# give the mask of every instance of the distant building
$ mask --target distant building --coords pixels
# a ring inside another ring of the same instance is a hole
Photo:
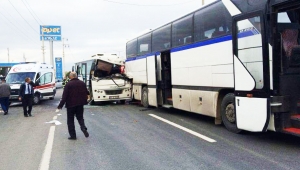
[[[1,78],[0,79],[6,76],[8,72],[11,67],[17,64],[20,64],[18,63],[0,63],[0,76]]]

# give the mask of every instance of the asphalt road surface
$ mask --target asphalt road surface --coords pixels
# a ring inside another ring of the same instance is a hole
[[[300,154],[300,138],[288,135],[271,132],[263,133],[251,133],[235,134],[228,131],[221,125],[214,125],[214,119],[196,114],[176,110],[162,109],[145,109],[138,105],[109,103],[99,106],[85,106],[85,121],[91,137],[85,138],[76,120],[77,141],[69,141],[66,120],[66,108],[57,113],[55,111],[62,93],[60,88],[54,100],[45,100],[39,105],[33,107],[33,117],[24,118],[20,104],[15,104],[10,108],[8,116],[0,112],[0,170],[33,170],[40,169],[63,170],[177,170],[212,170],[216,169],[237,170],[253,170],[257,169],[276,170],[300,170],[299,164]],[[57,120],[58,125],[46,123],[53,120]]]

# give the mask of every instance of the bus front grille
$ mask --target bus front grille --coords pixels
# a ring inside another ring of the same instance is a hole
[[[115,95],[122,94],[122,91],[124,90],[108,90],[104,92],[107,94],[105,95]]]

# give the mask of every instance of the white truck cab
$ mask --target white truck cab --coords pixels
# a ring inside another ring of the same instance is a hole
[[[37,104],[43,99],[48,99],[53,100],[56,93],[55,81],[55,77],[54,69],[52,65],[45,64],[43,63],[39,64],[34,62],[26,62],[28,63],[23,63],[15,65],[11,68],[6,77],[6,82],[10,85],[11,89],[11,93],[10,100],[13,101],[17,101],[19,95],[20,85],[25,82],[25,77],[30,77],[34,84],[35,82],[33,103]]]

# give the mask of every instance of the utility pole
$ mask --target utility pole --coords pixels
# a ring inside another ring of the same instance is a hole
[[[8,64],[10,62],[9,59],[9,48],[7,48],[8,54]]]
[[[44,28],[42,25],[42,47],[43,59],[43,63],[45,63],[45,55],[44,48],[45,50],[44,45],[44,32],[43,28]]]
[[[65,57],[64,48],[70,45],[64,43],[64,37],[62,42],[63,42],[62,46],[63,44],[63,57],[62,58],[63,62],[62,60],[63,64],[63,74],[65,70]],[[68,41],[68,39],[65,40]]]
[[[49,41],[50,47],[50,63],[53,67],[54,65],[53,52],[53,40],[51,40]]]
[[[23,57],[25,63],[26,61],[25,54],[23,52]]]

